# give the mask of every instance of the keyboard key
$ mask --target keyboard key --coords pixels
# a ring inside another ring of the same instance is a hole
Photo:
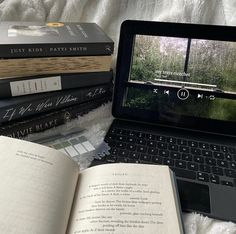
[[[176,143],[176,139],[172,137],[167,137],[166,140],[166,142],[174,144]]]
[[[226,146],[221,146],[221,148],[222,152],[223,152],[227,153],[228,151],[228,147]]]
[[[136,132],[134,131],[127,131],[127,135],[130,137],[132,137],[136,136]]]
[[[228,162],[223,160],[217,160],[217,164],[218,166],[228,168]]]
[[[229,177],[236,178],[236,171],[227,169],[225,169],[225,175]]]
[[[136,142],[137,144],[146,145],[146,141],[143,139],[137,139]]]
[[[180,146],[179,149],[179,151],[185,153],[189,153],[189,147],[184,146]]]
[[[128,137],[127,140],[127,142],[132,143],[134,143],[135,142],[135,138],[133,137]]]
[[[178,145],[187,146],[187,140],[181,139],[177,139],[177,143]]]
[[[166,157],[170,156],[169,155],[169,152],[166,150],[159,150],[159,156]]]
[[[196,148],[191,148],[191,153],[195,155],[201,155],[201,150]]]
[[[178,151],[178,145],[174,145],[170,144],[168,147],[169,150],[174,151]]]
[[[199,181],[208,182],[209,182],[209,175],[205,173],[199,172],[197,174],[197,178]]]
[[[196,147],[194,148],[198,147],[198,142],[194,141],[188,141],[188,145],[191,147]]]
[[[112,155],[117,155],[118,153],[118,149],[116,148],[111,148],[110,153]]]
[[[194,161],[198,163],[204,163],[204,158],[200,156],[194,156]]]
[[[147,151],[147,147],[143,146],[139,146],[138,144],[137,148],[137,152],[140,152],[145,153]]]
[[[178,152],[170,152],[170,157],[174,159],[180,159],[181,157],[180,158],[181,154]]]
[[[171,168],[174,172],[176,176],[186,178],[195,180],[196,178],[196,172],[192,171],[190,171],[178,168]]]
[[[152,156],[152,161],[153,163],[162,164],[162,157],[156,156]]]
[[[189,170],[198,171],[198,164],[196,163],[188,162],[187,165],[187,167]]]
[[[230,162],[229,164],[230,168],[235,169],[236,171],[236,162]]]
[[[120,141],[127,141],[127,137],[125,136],[117,136],[117,140]]]
[[[220,152],[213,152],[213,156],[218,159],[224,159],[224,154]]]
[[[164,158],[163,160],[163,164],[171,166],[174,166],[174,160],[169,158]]]
[[[210,175],[210,182],[212,183],[219,184],[219,176],[215,175]]]
[[[175,162],[175,166],[179,168],[184,168],[182,169],[186,168],[186,162],[185,161],[177,160]]]
[[[151,134],[146,134],[146,139],[154,141],[156,139],[155,135]]]
[[[202,165],[199,166],[200,171],[203,172],[210,173],[211,171],[211,170],[210,166],[202,164]]]
[[[225,155],[225,159],[229,161],[232,161],[233,159],[232,155],[230,153],[226,153]]]
[[[157,147],[160,149],[167,149],[167,144],[162,142],[158,142]]]
[[[155,147],[156,146],[156,142],[152,141],[147,141],[147,146],[151,147]]]
[[[233,183],[229,181],[221,181],[221,184],[224,185],[228,186],[233,187]]]
[[[118,159],[117,157],[117,162],[120,163],[128,163],[129,161],[129,159],[124,157],[119,157]]]
[[[148,148],[148,153],[151,154],[155,155],[158,154],[158,150],[155,148]]]
[[[212,157],[212,152],[207,150],[202,150],[202,155],[208,157]]]
[[[216,175],[221,175],[222,177],[223,173],[223,169],[218,167],[212,167],[212,173]]]
[[[145,138],[145,133],[139,132],[137,132],[136,135],[136,137],[141,138]]]
[[[200,148],[205,150],[209,149],[209,144],[201,142],[200,141],[199,146]]]
[[[164,142],[166,141],[166,137],[162,136],[158,136],[156,137],[157,141]]]
[[[134,159],[139,159],[140,155],[140,153],[134,152],[129,152],[129,158]]]
[[[205,158],[205,163],[209,165],[214,166],[216,165],[216,160],[212,158]]]
[[[220,146],[219,145],[211,144],[210,145],[210,149],[214,151],[220,151]]]
[[[118,155],[124,157],[128,157],[129,153],[129,151],[127,150],[119,150]]]
[[[125,147],[129,150],[134,151],[136,150],[136,146],[133,144],[127,144],[127,147]]]
[[[182,156],[182,160],[187,161],[192,161],[192,155],[183,153]]]
[[[151,161],[151,156],[146,154],[141,154],[140,159],[140,160],[145,161]]]
[[[121,142],[117,142],[116,145],[117,148],[126,148],[126,143]]]
[[[228,149],[230,153],[235,154],[236,154],[236,148],[232,147],[229,147]]]

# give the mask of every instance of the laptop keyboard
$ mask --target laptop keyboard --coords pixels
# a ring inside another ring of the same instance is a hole
[[[224,185],[227,186],[236,187],[236,147],[232,147],[224,145],[214,144],[205,142],[201,142],[193,140],[161,135],[151,134],[119,128],[111,128],[105,138],[105,142],[107,142],[110,147],[110,154],[104,157],[100,157],[95,160],[94,164],[123,162],[128,163],[139,163],[160,164],[167,165],[175,172],[176,176],[199,181],[204,182]]]

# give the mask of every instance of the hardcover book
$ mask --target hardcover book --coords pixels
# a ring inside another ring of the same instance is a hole
[[[93,86],[110,82],[112,81],[113,75],[112,71],[105,72],[89,72],[81,73],[51,74],[25,77],[21,77],[13,78],[14,77],[6,78],[0,78],[0,98],[3,98],[19,96],[46,92],[63,90],[67,89],[84,87]]]
[[[30,134],[41,132],[67,123],[72,120],[77,118],[77,119],[81,117],[85,114],[94,109],[111,100],[111,94],[108,94],[107,96],[86,102],[85,103],[77,104],[57,110],[53,110],[47,113],[38,114],[36,115],[8,122],[0,125],[0,135],[8,136],[15,138],[23,138]]]
[[[48,112],[52,110],[55,110],[81,103],[82,103],[99,98],[104,97],[110,92],[112,85],[113,84],[109,83],[88,87],[73,89],[66,90],[47,93],[46,96],[44,93],[40,94],[31,95],[30,98],[27,96],[23,96],[5,99],[0,100],[0,123],[8,122],[16,119],[20,119],[25,117]]]
[[[122,233],[137,234],[147,233],[152,234],[184,234],[180,206],[175,184],[175,178],[168,166],[136,164],[108,164],[93,167],[80,171],[78,164],[65,154],[52,148],[21,140],[0,136],[0,151],[5,153],[0,155],[0,172],[1,176],[0,185],[0,229],[2,233],[7,234],[23,233],[28,234],[80,234],[84,233],[91,234],[118,234]]]
[[[7,22],[2,21],[0,24],[1,37],[0,35],[0,58],[44,57],[59,56],[101,55],[110,55],[113,53],[114,45],[113,41],[108,37],[98,25],[94,23],[64,22]]]

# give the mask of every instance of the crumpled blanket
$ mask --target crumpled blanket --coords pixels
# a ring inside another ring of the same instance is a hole
[[[0,0],[0,21],[68,21],[95,22],[100,25],[103,29],[115,42],[115,49],[113,67],[115,68],[119,31],[121,22],[126,19],[137,19],[176,22],[183,22],[207,24],[236,25],[236,1],[232,0],[55,0]],[[208,218],[198,214],[192,213],[185,213],[183,217],[186,231],[187,234],[236,234],[236,224],[230,223]],[[83,120],[86,122],[88,118],[95,124],[100,125],[96,122],[98,115],[101,119],[104,113],[107,120],[107,115],[104,111],[110,111],[109,104],[108,105],[99,108],[83,117],[79,120],[79,124],[83,125]],[[92,131],[96,130],[100,128],[92,128]],[[231,204],[234,205],[236,211],[236,204]],[[74,121],[75,126],[78,124]]]

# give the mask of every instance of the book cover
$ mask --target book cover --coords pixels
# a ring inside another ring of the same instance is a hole
[[[103,31],[96,23],[64,22],[7,22],[2,21],[0,24],[1,37],[0,35],[0,58],[38,57],[58,56],[87,55],[109,55],[113,53],[114,47],[114,43]]]
[[[105,72],[100,72],[78,73],[57,74],[47,75],[42,75],[26,77],[20,77],[14,78],[16,77],[4,78],[0,79],[0,98],[3,98],[19,96],[46,92],[63,90],[67,89],[84,87],[93,86],[110,82],[112,81],[113,75],[112,71]]]
[[[39,94],[31,95],[30,98],[28,96],[24,96],[12,98],[4,99],[0,100],[0,123],[8,122],[14,120],[41,113],[44,113],[49,111],[58,109],[76,104],[82,103],[99,98],[106,96],[111,89],[111,83],[100,85],[95,86],[82,88],[72,89],[61,91],[52,92],[45,94]]]
[[[41,132],[55,127],[66,123],[72,120],[80,117],[92,110],[111,100],[111,94],[108,94],[107,96],[86,102],[81,104],[77,104],[57,110],[54,110],[50,112],[32,116],[21,119],[16,120],[11,122],[0,125],[0,135],[16,138],[23,138],[30,134]]]

